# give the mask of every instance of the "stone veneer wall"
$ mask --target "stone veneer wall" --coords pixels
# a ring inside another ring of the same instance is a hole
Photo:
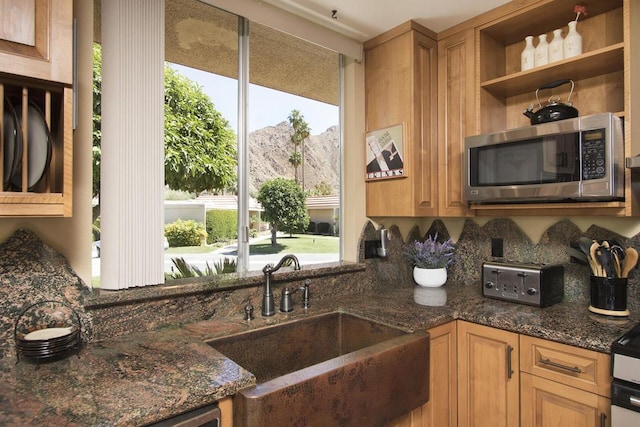
[[[14,327],[17,320],[24,321],[26,327],[44,323],[49,326],[51,322],[60,321],[66,325],[77,324],[77,319],[74,315],[74,311],[79,315],[84,342],[93,338],[93,324],[83,307],[92,292],[72,270],[66,258],[45,244],[31,231],[22,229],[16,231],[4,242],[0,245],[0,359],[13,354],[15,346]],[[51,303],[40,305],[44,301],[57,301],[63,304]]]

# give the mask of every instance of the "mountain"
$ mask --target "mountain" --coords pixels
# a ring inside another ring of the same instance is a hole
[[[290,155],[293,151],[293,145],[290,141],[290,136],[293,131],[292,126],[286,120],[275,126],[269,126],[249,133],[250,175],[250,194],[256,194],[261,184],[267,180],[276,177],[282,177],[294,179],[294,170],[288,160]],[[302,171],[304,167],[304,185],[305,190],[311,189],[320,182],[327,182],[334,190],[334,194],[338,194],[339,184],[340,153],[339,140],[339,126],[336,125],[328,128],[324,133],[307,137],[304,153],[304,166],[299,166],[298,171],[299,180],[302,184]]]

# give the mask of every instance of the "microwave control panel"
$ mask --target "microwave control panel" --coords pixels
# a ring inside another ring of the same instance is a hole
[[[606,164],[605,135],[605,129],[595,129],[581,132],[582,162],[582,180],[599,179],[605,177],[606,173],[605,164]]]

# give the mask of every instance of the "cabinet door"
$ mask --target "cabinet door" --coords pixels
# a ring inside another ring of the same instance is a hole
[[[0,72],[69,84],[72,84],[72,55],[73,31],[72,27],[73,11],[73,5],[71,0],[0,0]]]
[[[473,216],[473,212],[467,208],[463,192],[463,181],[464,169],[463,158],[465,137],[477,134],[475,117],[477,113],[474,84],[475,56],[474,29],[469,29],[439,41],[438,46],[438,121],[438,167],[440,183],[438,193],[439,215],[444,217],[455,216]]]
[[[521,376],[521,427],[528,427],[603,427],[610,426],[610,400],[604,397],[523,372]]]
[[[367,181],[366,186],[366,214],[371,217],[388,216],[434,216],[437,212],[436,190],[438,183],[438,175],[435,170],[437,163],[437,155],[435,144],[437,135],[436,110],[437,82],[437,45],[434,39],[420,32],[417,24],[409,22],[375,38],[365,44],[365,79],[366,131],[370,132],[398,125],[403,125],[403,145],[404,177]]]
[[[425,404],[391,423],[386,427],[457,427],[457,389],[456,322],[452,322],[429,329],[430,339],[430,378],[429,401]]]
[[[434,426],[449,427],[457,427],[457,354],[456,331],[456,321],[439,326],[429,330],[431,338],[430,343],[430,400],[422,407],[422,427]]]
[[[519,389],[518,334],[462,321],[458,321],[458,416],[459,426],[513,427],[519,425]]]

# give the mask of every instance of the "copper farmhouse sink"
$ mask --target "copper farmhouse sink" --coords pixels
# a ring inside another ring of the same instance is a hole
[[[257,385],[242,390],[234,396],[234,426],[272,425],[277,426],[343,426],[382,425],[428,401],[429,365],[429,335],[425,332],[409,333],[401,329],[349,314],[335,312],[289,322],[209,341],[211,346],[256,376]]]

